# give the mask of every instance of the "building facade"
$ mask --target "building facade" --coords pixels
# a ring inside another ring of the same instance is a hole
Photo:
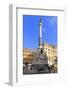
[[[24,48],[23,51],[23,58],[24,62],[26,62],[30,63],[32,61],[33,57],[33,55],[30,49],[26,48]]]
[[[49,45],[50,44],[44,43],[44,55],[46,53],[47,56],[48,57],[48,63],[50,66],[54,64],[57,58],[57,47],[54,46],[53,45]],[[37,51],[36,49],[35,50],[34,49],[28,49],[28,48],[25,48],[23,49],[23,59],[28,62],[31,62],[33,60],[33,57],[35,52]],[[34,52],[34,53],[33,53]]]
[[[46,43],[44,45],[44,51],[46,54],[48,58],[48,61],[49,65],[50,65],[54,64],[56,59],[57,59],[57,47],[53,46],[54,45],[50,45]]]

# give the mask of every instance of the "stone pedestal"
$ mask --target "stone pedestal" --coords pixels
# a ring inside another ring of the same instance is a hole
[[[39,48],[38,47],[36,54],[32,63],[32,69],[36,71],[38,73],[48,73],[49,71],[48,59],[46,53],[43,52],[43,49]]]

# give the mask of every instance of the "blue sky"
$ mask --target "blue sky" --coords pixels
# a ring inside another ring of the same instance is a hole
[[[39,21],[41,16],[42,21],[42,25],[43,35],[43,41],[49,43],[47,44],[51,44],[57,46],[57,18],[58,20],[57,16],[42,16],[28,15],[23,15],[23,30],[22,28],[23,32],[23,40],[24,48],[37,48],[38,47],[39,39]]]

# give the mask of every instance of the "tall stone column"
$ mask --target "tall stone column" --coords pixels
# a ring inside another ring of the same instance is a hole
[[[42,48],[42,21],[40,17],[39,28],[40,31],[39,32],[39,48]]]

